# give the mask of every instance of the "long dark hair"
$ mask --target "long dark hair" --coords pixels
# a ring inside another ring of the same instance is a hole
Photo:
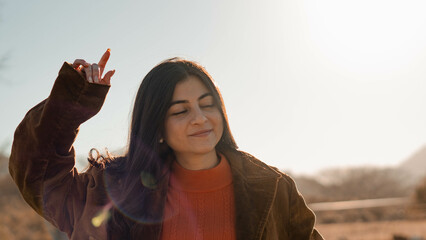
[[[152,69],[144,78],[137,93],[133,110],[127,152],[124,157],[115,159],[106,170],[107,174],[106,185],[114,205],[109,225],[123,232],[128,231],[130,226],[122,222],[155,223],[161,222],[165,197],[167,192],[168,180],[173,151],[164,143],[160,143],[159,139],[164,135],[164,124],[176,84],[190,76],[197,76],[212,94],[216,105],[222,115],[224,131],[215,149],[219,152],[236,150],[237,146],[231,133],[222,97],[218,88],[212,78],[202,66],[194,62],[177,58],[173,58],[164,61]]]

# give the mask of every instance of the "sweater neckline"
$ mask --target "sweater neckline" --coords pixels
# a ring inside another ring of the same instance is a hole
[[[218,190],[232,184],[232,175],[230,166],[227,159],[223,155],[219,154],[220,160],[219,164],[213,168],[201,170],[190,170],[183,167],[175,160],[172,165],[172,169],[169,184],[171,188],[183,191],[190,192],[209,192]]]

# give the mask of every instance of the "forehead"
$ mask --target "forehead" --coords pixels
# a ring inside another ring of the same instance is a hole
[[[202,95],[210,92],[208,89],[197,76],[190,76],[189,77],[177,83],[174,91],[172,99],[173,101],[180,100],[187,100],[196,99]]]

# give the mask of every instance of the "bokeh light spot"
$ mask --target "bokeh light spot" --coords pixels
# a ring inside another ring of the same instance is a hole
[[[105,221],[107,221],[110,216],[110,214],[108,210],[101,210],[96,216],[92,218],[91,222],[94,227],[99,227]]]
[[[145,172],[141,172],[140,177],[141,175],[141,181],[143,185],[144,186],[148,188],[152,189],[156,188],[156,181],[152,174]]]

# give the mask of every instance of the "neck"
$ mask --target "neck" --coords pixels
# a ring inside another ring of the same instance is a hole
[[[205,154],[193,154],[179,153],[175,153],[176,159],[177,162],[184,168],[190,170],[200,170],[209,169],[214,167],[219,163],[219,159],[217,155],[215,150]]]

